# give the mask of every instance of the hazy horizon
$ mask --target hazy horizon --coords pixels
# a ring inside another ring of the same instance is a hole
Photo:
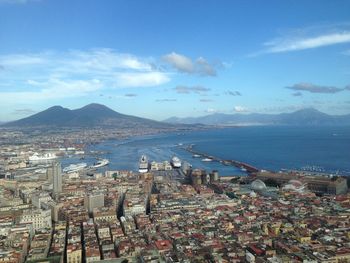
[[[79,108],[90,103],[100,103],[118,112],[158,120],[163,120],[172,117],[196,117],[214,113],[283,113],[311,107],[331,115],[350,114],[350,24],[350,1],[263,1],[208,1],[201,3],[194,1],[134,1],[90,1],[0,0],[0,121],[18,120],[44,110],[54,105],[59,105],[71,109]]]
[[[235,115],[245,115],[256,114],[271,115],[276,115],[290,113],[294,113],[298,112],[311,110],[311,111],[315,110],[315,111],[320,113],[324,113],[312,107],[306,107],[304,108],[296,109],[296,110],[279,113],[268,113],[246,112],[238,112],[224,113],[218,112],[208,113],[204,113],[203,115],[195,117],[191,116],[179,117],[175,116],[171,116],[165,119],[157,120],[155,119],[156,121],[167,122],[167,121],[175,118],[180,121],[183,120],[191,119],[195,119],[204,117],[216,114]],[[92,102],[79,108],[72,108],[64,107],[60,105],[54,105],[39,112],[33,113],[29,115],[19,119],[16,119],[8,121],[4,121],[0,120],[0,124],[3,123],[8,123],[36,115],[36,113],[40,113],[55,107],[60,107],[71,110],[76,110],[92,105],[99,105],[103,107],[104,106],[110,109],[110,108],[102,104]],[[332,117],[341,116],[346,116],[350,115],[350,114],[336,114],[332,115],[328,115]],[[121,114],[128,115],[130,115],[128,113],[115,111]],[[137,116],[135,117],[139,117],[141,116]]]

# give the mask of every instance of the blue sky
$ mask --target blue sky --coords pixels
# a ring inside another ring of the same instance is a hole
[[[157,1],[59,0],[0,0],[0,120],[5,121],[17,119],[33,114],[54,105],[60,105],[73,109],[94,102],[104,104],[119,112],[160,120],[173,116],[199,116],[217,112],[230,113],[272,113],[289,112],[308,107],[313,107],[329,114],[350,114],[350,1],[194,1],[185,0],[175,1],[161,0]]]

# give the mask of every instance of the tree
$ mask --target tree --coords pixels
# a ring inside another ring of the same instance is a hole
[[[117,173],[113,173],[112,177],[113,177],[115,181],[117,177]]]
[[[272,178],[268,178],[264,183],[268,186],[273,187],[279,187],[280,185],[276,180]]]

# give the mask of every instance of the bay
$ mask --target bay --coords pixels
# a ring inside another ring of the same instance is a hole
[[[148,156],[149,160],[161,161],[170,160],[172,156],[176,155],[182,160],[190,163],[195,168],[205,169],[209,171],[216,169],[222,175],[244,175],[245,173],[237,168],[223,165],[217,162],[204,162],[199,158],[193,158],[191,154],[183,149],[184,146],[193,145],[194,149],[222,159],[233,159],[250,164],[260,169],[278,171],[282,169],[294,169],[350,175],[350,127],[295,127],[256,126],[250,127],[215,129],[182,133],[163,134],[150,136],[141,136],[124,140],[109,140],[96,145],[90,145],[87,151],[98,151],[107,152],[97,157],[111,160],[108,169],[137,171],[139,158],[144,154]],[[77,157],[62,160],[62,164],[82,162]],[[91,156],[86,156],[84,161],[91,165],[96,159]]]

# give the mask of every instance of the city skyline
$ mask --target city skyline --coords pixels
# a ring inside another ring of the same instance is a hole
[[[193,1],[154,1],[150,2],[104,1],[88,1],[0,0],[0,102],[1,106],[0,121],[10,121],[28,116],[54,105],[60,105],[72,109],[94,102],[103,104],[119,112],[159,120],[174,116],[183,117],[204,115],[215,112],[232,113],[238,112],[281,113],[311,107],[330,114],[346,114],[350,112],[350,69],[349,65],[350,51],[350,3],[346,1],[304,1],[300,3],[289,1],[283,2],[227,1],[217,2],[209,1],[201,5]]]

